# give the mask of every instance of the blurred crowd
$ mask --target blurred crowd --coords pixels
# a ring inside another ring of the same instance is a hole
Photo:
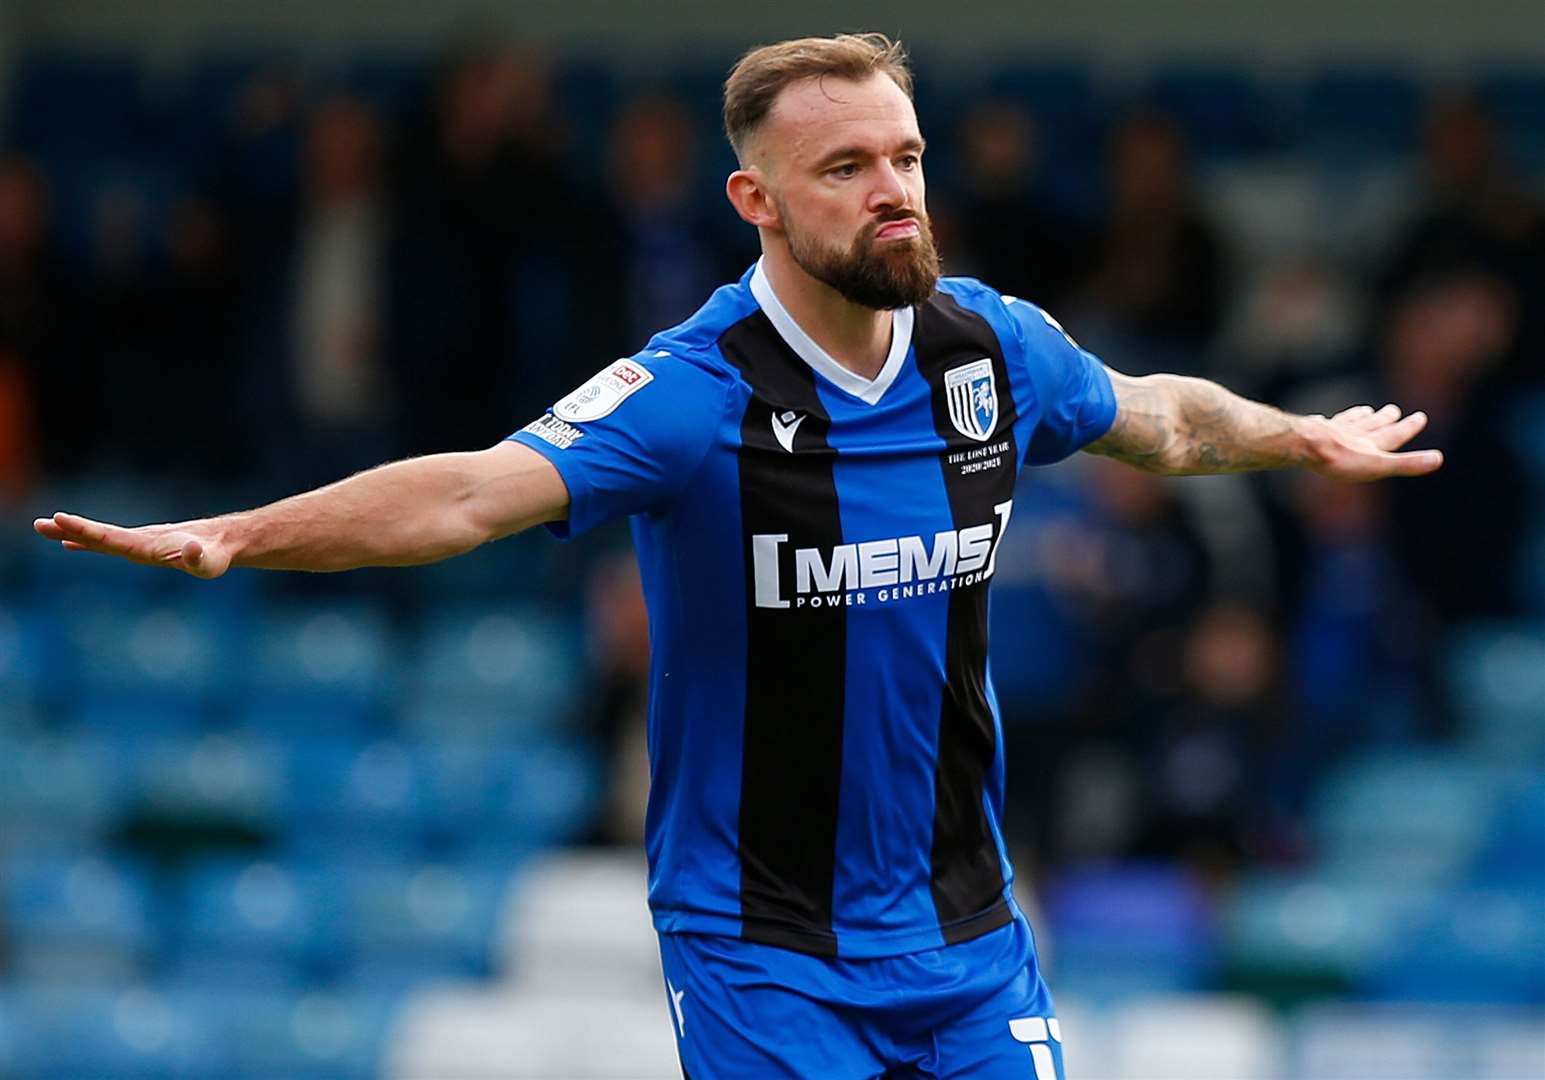
[[[1545,210],[1492,115],[1476,96],[1435,94],[1409,152],[1392,159],[1402,200],[1361,250],[1313,235],[1266,252],[1224,207],[1185,119],[1138,94],[1083,133],[1085,168],[1068,179],[1071,142],[1022,95],[988,89],[927,111],[931,208],[947,268],[1040,303],[1113,368],[1198,374],[1304,413],[1389,400],[1432,417],[1422,441],[1449,455],[1433,478],[1363,487],[1332,485],[1305,474],[1170,483],[1095,460],[1024,478],[1028,514],[997,601],[1033,677],[1002,670],[1016,833],[1047,862],[1126,855],[1182,856],[1205,868],[1300,858],[1305,791],[1318,771],[1351,745],[1441,740],[1450,728],[1434,660],[1444,630],[1459,621],[1519,614],[1529,508],[1515,413],[1545,386]],[[621,92],[597,120],[560,62],[530,53],[475,48],[450,55],[387,96],[282,63],[256,66],[221,105],[218,125],[185,153],[159,191],[109,179],[79,196],[80,176],[11,127],[0,165],[0,487],[17,503],[43,484],[105,469],[282,494],[394,456],[491,445],[594,369],[680,319],[755,258],[755,237],[718,195],[726,158],[709,83],[698,98],[664,82]],[[591,590],[600,731],[636,757],[647,634],[626,564],[604,563]]]

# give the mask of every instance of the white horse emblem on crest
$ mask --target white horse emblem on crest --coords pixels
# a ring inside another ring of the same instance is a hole
[[[945,385],[951,422],[961,434],[978,441],[985,441],[992,436],[998,416],[997,399],[992,361],[986,357],[949,370],[945,373]]]

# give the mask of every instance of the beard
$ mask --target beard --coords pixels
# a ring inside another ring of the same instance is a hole
[[[830,287],[853,304],[876,310],[893,310],[921,304],[932,294],[940,274],[940,261],[926,215],[902,212],[889,215],[865,228],[845,251],[822,246],[818,239],[789,226],[786,234],[792,259],[802,270]],[[887,241],[883,246],[877,243],[874,235],[886,224],[904,220],[915,220],[919,234],[904,241]],[[780,213],[788,223],[787,210],[780,206]]]

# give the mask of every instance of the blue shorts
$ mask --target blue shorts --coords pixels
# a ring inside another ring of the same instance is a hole
[[[1048,990],[1038,971],[1030,928],[1021,915],[1009,925],[967,942],[895,957],[831,960],[720,936],[668,933],[660,937],[666,989],[684,1075],[690,1080],[748,1080],[774,1077],[825,1080],[919,1077],[994,1080],[1064,1080],[1060,1031]]]

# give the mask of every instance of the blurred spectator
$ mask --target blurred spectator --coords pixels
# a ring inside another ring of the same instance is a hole
[[[1357,283],[1328,264],[1305,257],[1270,267],[1235,303],[1218,341],[1217,354],[1227,359],[1229,387],[1265,401],[1282,402],[1305,380],[1323,377],[1345,367],[1355,356],[1364,335],[1365,306]]]
[[[1002,292],[1020,296],[1055,312],[1071,284],[1081,275],[1084,246],[1071,223],[1051,213],[1036,196],[1042,153],[1037,120],[1021,103],[995,98],[974,105],[960,124],[954,166],[961,171],[953,199],[955,234],[947,252],[951,272],[978,277]]]
[[[1528,344],[1537,348],[1545,322],[1539,303],[1522,303],[1525,297],[1545,295],[1545,209],[1511,168],[1494,119],[1476,97],[1442,96],[1433,102],[1426,124],[1424,146],[1424,197],[1395,244],[1380,279],[1384,297],[1391,304],[1418,282],[1435,276],[1465,272],[1484,273],[1507,285],[1522,305],[1520,331]],[[1545,374],[1533,347],[1518,353],[1519,369],[1508,374],[1538,382]]]
[[[603,788],[611,795],[596,841],[636,844],[642,843],[649,779],[646,735],[650,657],[649,625],[637,563],[630,551],[611,555],[593,570],[588,585],[588,603],[591,679],[590,724],[595,741],[606,752],[608,778]]]
[[[262,243],[263,261],[255,263],[243,286],[246,319],[247,401],[260,403],[249,438],[287,486],[308,485],[378,462],[389,454],[385,439],[390,394],[379,353],[388,206],[380,171],[380,128],[372,109],[357,99],[341,96],[322,103],[307,119],[298,191]],[[286,436],[274,439],[276,420]]]
[[[1434,475],[1387,487],[1394,523],[1392,538],[1406,576],[1419,592],[1430,614],[1445,623],[1457,618],[1508,614],[1514,607],[1513,575],[1526,514],[1524,474],[1501,429],[1507,392],[1496,380],[1497,368],[1518,340],[1516,296],[1504,281],[1492,275],[1464,273],[1419,284],[1398,300],[1382,335],[1382,362],[1389,398],[1408,410],[1426,410],[1431,420],[1422,440],[1446,451],[1446,466]]]
[[[231,418],[248,415],[252,402],[243,402],[237,328],[241,283],[228,220],[209,198],[188,195],[177,200],[167,211],[162,241],[166,258],[157,311],[156,363],[158,391],[139,437],[158,456],[159,467],[192,468],[205,479],[221,480],[248,470],[249,464],[240,457],[243,433]]]
[[[1006,757],[1013,774],[1007,787],[1017,825],[1036,834],[1050,851],[1087,856],[1110,855],[1127,850],[1138,828],[1142,764],[1134,752],[1149,744],[1155,722],[1182,691],[1183,652],[1188,627],[1210,601],[1213,573],[1205,546],[1187,510],[1159,478],[1104,460],[1091,462],[1086,475],[1094,506],[1089,519],[1042,531],[1040,542],[1044,572],[1078,625],[1068,631],[1085,637],[1087,657],[1079,667],[1073,699],[1060,715],[1005,718]],[[1062,851],[1077,836],[1077,850]]]
[[[1296,520],[1302,523],[1296,542],[1284,544],[1293,553],[1287,561],[1296,567],[1283,594],[1292,598],[1291,670],[1302,704],[1302,750],[1298,776],[1287,796],[1296,802],[1313,766],[1323,765],[1350,746],[1418,740],[1434,734],[1426,696],[1437,688],[1423,684],[1427,653],[1413,587],[1392,555],[1386,489],[1373,485],[1336,484],[1309,473],[1295,473],[1290,480]]]
[[[619,307],[614,333],[621,346],[615,351],[630,352],[642,346],[657,329],[685,320],[717,286],[739,277],[746,267],[732,236],[751,232],[744,227],[727,236],[719,205],[704,205],[698,180],[701,166],[697,129],[684,103],[667,96],[637,98],[625,105],[611,126],[608,150],[609,188],[606,215],[588,255],[586,280],[600,286],[590,302]]]
[[[157,354],[147,197],[129,181],[109,182],[98,187],[91,202],[89,244],[77,299],[93,316],[79,326],[82,348],[75,398],[83,413],[93,417],[89,464],[143,467],[157,461],[170,431],[145,432],[144,428],[162,419],[161,402],[188,393],[188,386],[169,386]],[[175,471],[175,457],[166,464]]]
[[[72,397],[72,380],[65,341],[70,306],[64,273],[51,242],[49,227],[49,192],[46,179],[30,161],[20,157],[0,157],[0,377],[6,415],[17,419],[17,427],[5,435],[2,466],[9,487],[23,484],[35,455],[28,430],[40,432],[42,464],[61,470],[78,464],[82,439],[82,415]]]
[[[337,99],[322,106],[313,120],[308,139],[306,187],[291,324],[298,405],[303,415],[320,426],[359,429],[380,420],[386,408],[384,377],[378,361],[382,292],[380,279],[385,245],[386,211],[379,175],[379,125],[370,109],[356,99]]]
[[[1185,692],[1166,713],[1150,718],[1151,805],[1136,849],[1143,854],[1185,858],[1204,867],[1227,868],[1246,856],[1272,858],[1291,854],[1296,846],[1292,834],[1279,831],[1292,821],[1279,801],[1285,750],[1290,746],[1294,731],[1277,635],[1262,613],[1243,606],[1220,604],[1203,612],[1186,640],[1181,668]]]
[[[1099,460],[1089,472],[1096,515],[1087,532],[1075,540],[1077,556],[1067,559],[1059,577],[1094,644],[1095,659],[1086,675],[1086,687],[1080,707],[1088,727],[1105,726],[1122,733],[1145,730],[1151,712],[1179,691],[1180,652],[1185,629],[1210,601],[1213,575],[1205,545],[1187,510],[1160,478],[1113,462]]]
[[[403,200],[393,252],[389,342],[405,399],[414,409],[406,451],[422,452],[488,445],[520,426],[568,379],[549,369],[571,363],[587,374],[602,362],[591,357],[580,363],[562,335],[572,291],[571,246],[585,226],[584,199],[567,174],[564,132],[544,59],[538,56],[481,49],[452,58],[440,74],[427,115],[407,141],[402,159]]]
[[[1162,113],[1145,110],[1127,118],[1113,131],[1107,152],[1109,205],[1093,251],[1095,261],[1089,282],[1089,304],[1080,321],[1081,335],[1118,367],[1143,372],[1152,370],[1197,371],[1223,313],[1222,243],[1201,208],[1191,180],[1185,144],[1177,123]]]

